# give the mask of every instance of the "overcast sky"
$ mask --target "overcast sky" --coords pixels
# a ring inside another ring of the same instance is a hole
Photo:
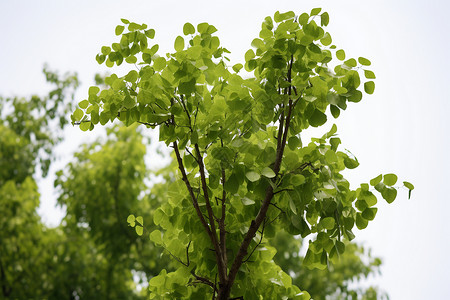
[[[230,50],[233,63],[241,62],[253,38],[257,37],[262,19],[276,11],[292,10],[299,14],[314,7],[321,7],[330,13],[329,31],[336,47],[345,49],[348,57],[364,56],[370,59],[377,77],[375,95],[365,97],[359,104],[351,104],[336,123],[344,146],[359,158],[360,167],[346,174],[355,188],[360,182],[366,182],[381,173],[396,173],[400,180],[411,181],[416,187],[409,201],[406,190],[402,190],[394,203],[388,206],[381,198],[377,217],[365,230],[357,233],[357,240],[372,248],[372,254],[384,258],[383,275],[374,281],[394,299],[450,299],[450,276],[448,254],[450,250],[450,201],[447,189],[450,185],[449,132],[450,127],[449,66],[450,6],[447,1],[388,0],[358,1],[337,0],[319,1],[115,1],[72,0],[39,1],[0,0],[0,26],[2,30],[0,49],[0,94],[4,96],[37,94],[45,94],[47,87],[41,71],[44,63],[60,72],[77,71],[82,84],[77,96],[79,101],[85,98],[96,72],[104,73],[108,69],[97,64],[95,58],[101,47],[115,42],[114,27],[124,18],[156,28],[156,39],[162,53],[173,50],[173,40],[181,33],[184,22],[198,23],[206,21],[216,26],[222,44]],[[47,224],[57,224],[62,216],[61,211],[54,209],[55,199],[50,178],[41,182],[42,203],[40,211]],[[78,129],[69,131],[71,142],[58,149],[62,159],[60,167],[69,160],[78,142],[92,139],[98,132],[80,134]],[[321,134],[331,127],[330,123],[321,130]]]

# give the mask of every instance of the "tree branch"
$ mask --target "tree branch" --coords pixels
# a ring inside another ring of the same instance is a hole
[[[200,220],[208,235],[211,237],[211,230],[206,221],[202,213],[198,204],[197,198],[195,197],[194,192],[187,177],[182,160],[178,147],[177,143],[175,140],[173,143],[173,148],[174,148],[178,164],[179,169],[182,175],[182,180],[184,181],[190,195],[193,205],[198,216]]]
[[[260,225],[264,220],[274,194],[273,187],[269,184],[266,191],[266,195],[262,203],[259,211],[255,219],[251,223],[237,254],[230,269],[228,276],[228,280],[225,287],[221,288],[221,294],[219,295],[219,299],[228,299],[238,271],[243,262],[244,257],[248,254],[247,250]],[[291,99],[289,99],[288,109],[288,113],[285,120],[283,112],[280,115],[279,132],[277,139],[277,153],[273,171],[277,175],[279,173],[287,138],[293,107],[293,103]],[[291,59],[288,74],[288,81],[291,82],[291,70],[293,62],[293,58],[291,55]],[[292,89],[288,89],[289,96]],[[272,179],[276,181],[276,176]],[[281,132],[283,133],[281,137]]]
[[[208,187],[206,181],[205,171],[205,167],[203,162],[203,158],[199,148],[198,144],[195,144],[195,149],[197,153],[197,161],[199,165],[199,169],[201,178],[201,183],[206,204],[209,219],[211,228],[211,232],[210,236],[212,241],[215,252],[218,265],[219,280],[223,283],[226,282],[227,274],[227,267],[224,263],[224,261],[221,248],[217,239],[215,220],[208,192]]]

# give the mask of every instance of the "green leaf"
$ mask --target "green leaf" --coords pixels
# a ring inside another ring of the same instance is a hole
[[[128,63],[133,64],[137,62],[137,58],[134,56],[130,56],[128,57],[124,60]]]
[[[135,106],[136,104],[135,100],[130,96],[128,95],[126,96],[125,97],[123,102],[123,106],[127,108],[128,109],[129,109]]]
[[[353,67],[352,68],[357,66],[357,63],[355,59],[352,58],[348,60],[343,63],[349,67]]]
[[[409,182],[405,181],[403,181],[404,186],[410,190],[414,190],[414,185]]]
[[[162,234],[160,230],[153,230],[155,231],[151,232],[150,236],[149,236],[151,241],[158,245],[163,245]]]
[[[195,27],[190,23],[185,23],[183,27],[183,31],[184,35],[194,34],[195,32]]]
[[[193,78],[189,81],[185,82],[180,82],[178,89],[179,93],[187,95],[189,95],[195,92],[195,86],[196,82],[195,78]]]
[[[90,130],[92,129],[92,125],[90,121],[83,121],[85,122],[81,122],[80,127],[81,130],[84,131]]]
[[[326,217],[321,220],[320,223],[324,228],[330,230],[334,228],[335,224],[335,219],[332,217]]]
[[[259,174],[254,171],[250,171],[245,174],[245,175],[249,181],[254,182],[260,179],[260,174]]]
[[[345,167],[349,169],[353,169],[359,166],[359,163],[357,159],[352,159],[347,156],[347,157],[344,158],[344,163]]]
[[[374,73],[375,72],[373,72],[369,70],[364,70],[364,74],[366,79],[375,79],[376,77]]]
[[[138,216],[137,218],[136,216],[136,222],[137,222],[141,225],[143,225],[143,217],[142,216]]]
[[[375,83],[373,81],[369,81],[364,83],[364,89],[367,94],[373,94],[375,87]]]
[[[338,118],[340,114],[340,110],[337,106],[333,105],[330,105],[330,111],[332,115],[334,118]]]
[[[309,20],[309,15],[307,13],[303,13],[299,16],[298,20],[299,24],[303,26],[307,24]]]
[[[382,178],[382,174],[380,174],[380,175],[370,180],[370,185],[375,186],[379,183],[381,182]]]
[[[247,206],[255,204],[255,201],[246,197],[243,197],[241,200],[243,204],[243,205]]]
[[[317,109],[315,109],[311,116],[310,116],[308,120],[311,126],[316,127],[318,127],[322,125],[327,122],[327,117],[324,113]]]
[[[136,225],[135,228],[136,233],[140,236],[142,236],[143,232],[143,227],[138,225]]]
[[[84,113],[81,109],[76,109],[73,114],[73,117],[75,121],[81,121],[82,117],[83,119]]]
[[[363,57],[359,57],[358,60],[359,63],[364,66],[370,66],[371,64],[370,60],[367,59]]]
[[[128,216],[127,221],[131,227],[134,227],[135,225],[135,216],[131,214],[131,215]]]
[[[383,183],[388,186],[394,186],[398,179],[397,175],[390,173],[392,174],[385,174],[383,179]]]
[[[133,83],[137,81],[139,75],[137,71],[135,70],[131,70],[125,77],[125,79],[128,83],[129,82]]]
[[[293,136],[288,139],[288,145],[289,149],[294,150],[298,148],[300,145],[301,147],[301,141],[297,136]]]
[[[99,93],[100,89],[99,87],[95,86],[91,86],[90,88],[89,86],[88,95],[90,96],[97,95]]]
[[[327,32],[321,40],[320,38],[320,42],[325,46],[327,46],[331,44],[332,43],[332,39],[329,33]]]
[[[268,178],[272,178],[276,176],[276,175],[272,169],[268,167],[266,167],[261,171],[261,175],[262,175]]]
[[[79,102],[78,106],[82,109],[86,109],[88,107],[89,103],[89,101],[87,100],[83,100]]]
[[[174,43],[174,47],[177,52],[183,51],[185,45],[183,37],[179,36],[176,37],[178,38],[176,38]]]
[[[235,64],[233,67],[232,67],[235,72],[238,73],[243,67],[244,66],[240,63]]]
[[[299,186],[303,184],[306,180],[304,176],[300,174],[296,174],[290,177],[290,183],[294,186]]]
[[[336,52],[336,56],[339,60],[343,61],[345,58],[345,51],[341,49],[342,50],[337,50]]]
[[[321,26],[327,26],[329,23],[329,14],[326,12],[325,12],[321,14]]]
[[[111,48],[107,46],[103,46],[101,49],[101,53],[104,55],[108,55],[111,51]]]
[[[368,224],[368,221],[362,217],[362,214],[358,212],[356,215],[356,224],[357,228],[361,230],[366,228]]]
[[[119,35],[123,33],[121,32],[123,32],[125,27],[121,25],[117,25],[115,29],[115,35]]]
[[[364,219],[369,220],[373,220],[375,217],[377,212],[377,208],[366,208],[361,214]]]
[[[311,11],[310,15],[312,16],[317,15],[321,12],[321,8],[313,8]]]
[[[166,64],[166,61],[164,57],[157,57],[153,62],[153,67],[156,71],[160,71],[165,68]]]
[[[145,36],[149,37],[147,38],[153,39],[155,36],[155,31],[154,29],[150,29],[145,31]]]
[[[390,187],[386,187],[382,190],[381,194],[384,199],[389,203],[392,203],[395,199],[397,195],[397,190],[394,188]]]
[[[230,176],[225,182],[225,190],[230,193],[233,194],[237,193],[237,192],[239,188],[239,180],[238,180],[236,175],[234,173],[230,175]]]
[[[255,54],[253,50],[251,49],[249,49],[245,54],[245,61],[247,62],[255,57]]]

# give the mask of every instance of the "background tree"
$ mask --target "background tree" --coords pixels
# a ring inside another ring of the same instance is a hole
[[[276,13],[273,20],[269,17],[263,22],[260,37],[253,40],[251,49],[245,55],[245,69],[255,76],[245,79],[237,74],[244,66],[235,64],[231,72],[225,64],[227,49],[221,47],[213,26],[206,23],[199,24],[196,31],[193,25],[186,23],[182,31],[189,41],[186,48],[184,37],[177,37],[174,45],[176,52],[163,57],[157,55],[158,45],[148,45],[148,38],[154,38],[155,30],[123,19],[124,26],[116,26],[116,34],[121,36],[120,42],[103,48],[96,60],[110,67],[125,61],[134,65],[139,60],[140,67],[121,77],[114,74],[105,79],[108,89],[89,88],[89,99],[81,101],[72,116],[73,123],[79,124],[82,130],[92,130],[97,123],[103,124],[119,119],[128,126],[137,123],[159,129],[160,140],[173,147],[179,171],[179,179],[167,187],[167,201],[155,211],[152,221],[161,228],[149,234],[152,241],[166,249],[180,264],[176,270],[168,273],[165,269],[150,281],[151,298],[205,297],[208,293],[218,299],[238,298],[281,297],[308,299],[310,295],[292,284],[292,278],[272,260],[277,250],[268,242],[276,233],[276,221],[291,235],[314,236],[303,261],[306,267],[324,269],[332,261],[336,261],[345,251],[344,239],[353,240],[353,226],[364,229],[375,216],[377,199],[366,182],[354,191],[340,172],[359,166],[357,160],[349,153],[338,151],[341,141],[336,135],[336,125],[324,135],[304,145],[300,135],[308,126],[319,127],[327,122],[326,108],[336,119],[349,103],[362,100],[360,72],[365,75],[364,91],[371,95],[374,90],[374,73],[367,68],[371,62],[364,57],[345,59],[345,52],[332,45],[331,35],[322,28],[328,24],[329,16],[314,8],[310,14]],[[373,178],[370,183],[389,204],[396,198],[397,175],[387,174]],[[132,215],[127,220],[139,235],[143,233],[143,218]],[[329,68],[333,55],[343,63]],[[403,182],[410,191],[414,188],[409,182]]]

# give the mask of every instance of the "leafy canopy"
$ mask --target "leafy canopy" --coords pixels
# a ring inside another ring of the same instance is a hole
[[[160,227],[149,234],[151,240],[169,252],[180,264],[174,272],[163,271],[150,281],[151,298],[204,298],[208,293],[218,300],[233,297],[274,299],[281,298],[309,299],[310,295],[292,283],[292,278],[273,261],[277,249],[268,241],[281,229],[292,235],[313,236],[302,264],[309,268],[325,269],[331,262],[336,262],[345,250],[344,240],[353,240],[353,228],[364,229],[377,213],[377,198],[367,182],[354,190],[341,173],[346,169],[355,169],[360,163],[348,152],[340,151],[341,140],[336,136],[337,129],[335,125],[323,136],[305,144],[300,135],[309,127],[322,127],[331,115],[336,119],[349,102],[360,102],[364,93],[373,94],[375,74],[366,67],[371,65],[367,58],[346,58],[345,52],[333,45],[331,35],[324,29],[329,21],[329,14],[314,8],[310,14],[278,13],[264,19],[259,36],[251,42],[252,48],[245,53],[245,64],[227,65],[229,51],[221,45],[214,26],[204,23],[194,26],[188,23],[183,26],[184,36],[178,36],[174,43],[174,52],[161,57],[158,53],[159,46],[151,41],[155,35],[155,30],[123,19],[115,31],[121,40],[103,48],[95,59],[109,67],[127,62],[138,67],[123,76],[113,74],[104,80],[108,88],[90,87],[88,99],[81,101],[70,118],[85,131],[118,119],[128,126],[136,123],[159,130],[159,139],[173,149],[179,171],[176,179],[167,186],[166,201],[154,213],[153,222]],[[369,181],[389,204],[396,198],[396,175],[386,174]],[[143,232],[143,219],[132,215],[127,220],[140,236]],[[246,78],[240,75],[242,68],[254,75]],[[333,69],[328,66],[334,57],[338,59]],[[414,186],[405,182],[406,187],[411,190]]]

